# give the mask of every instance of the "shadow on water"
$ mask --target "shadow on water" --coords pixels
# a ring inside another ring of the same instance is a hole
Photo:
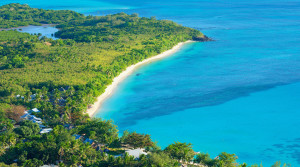
[[[134,111],[129,113],[125,113],[124,116],[127,117],[123,119],[118,123],[120,127],[125,128],[136,124],[136,122],[145,119],[149,119],[157,117],[171,114],[175,112],[179,112],[187,109],[204,107],[211,106],[219,105],[238,98],[248,96],[252,93],[260,91],[264,91],[273,88],[277,86],[287,85],[287,83],[277,83],[275,84],[257,85],[241,87],[233,87],[227,88],[213,92],[204,94],[195,92],[192,94],[173,97],[165,97],[153,100],[149,100],[145,99],[144,98],[143,105],[138,107],[138,111],[134,109],[134,104],[126,106],[123,110],[128,111]]]

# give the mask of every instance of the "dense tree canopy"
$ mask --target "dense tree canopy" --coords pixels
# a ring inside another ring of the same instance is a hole
[[[135,37],[131,35],[138,35],[143,34],[144,39],[143,44],[145,45],[149,44],[154,45],[158,42],[157,41],[166,37],[175,35],[174,32],[178,32],[176,34],[177,38],[188,38],[193,39],[190,37],[203,37],[203,35],[200,31],[182,26],[178,24],[171,21],[165,20],[159,20],[148,18],[143,17],[141,18],[134,14],[130,15],[123,13],[111,15],[105,16],[90,16],[83,20],[75,20],[56,26],[62,29],[56,33],[56,37],[57,36],[64,39],[73,39],[78,42],[102,42],[102,41],[118,43],[123,43]],[[146,40],[147,37],[144,35],[152,36],[151,40]],[[155,37],[151,35],[156,34]]]
[[[22,26],[32,25],[49,24],[58,24],[64,22],[73,20],[83,18],[83,15],[73,11],[63,10],[58,11],[52,10],[48,10],[32,8],[27,5],[23,5],[16,3],[11,4],[5,5],[0,7],[0,28],[8,28]]]
[[[221,152],[223,153],[219,154],[218,158],[219,160],[219,164],[220,166],[233,167],[237,165],[236,162],[237,158],[238,159],[236,155],[234,154],[230,154],[225,152]]]
[[[40,131],[39,125],[36,123],[34,123],[30,121],[26,120],[26,121],[20,123],[20,128],[18,128],[15,130],[17,134],[24,138],[30,138],[32,136],[37,135]]]
[[[178,160],[187,161],[191,161],[193,158],[195,154],[195,153],[192,148],[192,144],[188,143],[190,144],[185,143],[175,142],[175,143],[168,146],[164,151],[168,154],[173,158]]]
[[[154,144],[151,139],[150,136],[151,135],[145,134],[139,134],[135,132],[131,132],[133,133],[126,134],[126,136],[124,136],[124,143],[127,144],[128,144],[134,148],[139,148],[150,147],[154,145]]]
[[[118,131],[116,127],[117,126],[111,123],[113,122],[109,121],[103,121],[100,119],[92,119],[92,120],[83,125],[78,128],[79,129],[78,134],[84,134],[89,138],[96,140],[101,143],[108,144],[109,144],[118,139]]]
[[[211,159],[210,155],[207,153],[198,153],[195,158],[194,161],[194,162],[210,166],[213,166],[217,164],[217,161],[215,159]]]
[[[158,153],[154,153],[149,155],[149,159],[147,163],[148,163],[149,166],[162,167],[168,166],[169,167],[178,167],[179,165],[178,161],[177,161],[174,159],[173,159],[167,154],[163,152],[156,152]]]

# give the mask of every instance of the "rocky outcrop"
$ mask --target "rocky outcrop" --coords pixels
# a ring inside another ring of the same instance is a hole
[[[204,42],[209,41],[213,41],[213,40],[205,35],[202,37],[193,37],[194,42],[195,41]]]

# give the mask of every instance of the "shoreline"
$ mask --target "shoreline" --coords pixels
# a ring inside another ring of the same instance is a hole
[[[55,26],[59,24],[42,24],[40,25],[31,25],[23,26],[8,28],[0,28],[0,32],[1,31],[5,30],[3,31],[13,30],[17,30],[31,26],[38,26],[36,27],[43,26],[47,26],[56,28],[57,27]]]
[[[125,79],[133,73],[137,68],[141,66],[166,57],[170,56],[175,53],[185,44],[195,42],[197,41],[188,40],[188,41],[179,43],[171,49],[152,57],[146,59],[136,64],[130,66],[126,68],[126,70],[122,72],[118,76],[114,78],[112,83],[106,88],[104,93],[103,93],[98,97],[97,98],[96,102],[89,108],[86,111],[86,113],[91,117],[93,117],[96,112],[101,108],[101,106],[105,100],[111,96],[116,89],[119,84]]]

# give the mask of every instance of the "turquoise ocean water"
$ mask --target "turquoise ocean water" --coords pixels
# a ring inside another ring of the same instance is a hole
[[[217,41],[212,42],[187,44],[178,52],[172,56],[140,68],[120,85],[113,96],[105,102],[96,117],[102,117],[106,119],[113,119],[121,131],[126,129],[143,133],[148,133],[163,147],[176,141],[193,143],[194,150],[209,153],[214,156],[223,151],[238,154],[239,162],[256,163],[263,163],[266,167],[278,160],[300,166],[300,132],[299,128],[300,108],[300,6],[299,0],[247,0],[243,1],[233,0],[229,1],[213,0],[168,0],[160,1],[156,0],[132,1],[119,0],[101,1],[92,0],[84,1],[75,0],[43,2],[36,0],[3,0],[0,4],[15,2],[27,3],[35,7],[40,7],[50,9],[72,9],[88,15],[101,15],[121,12],[136,13],[146,17],[155,16],[159,19],[169,19],[184,25],[198,29]]]

